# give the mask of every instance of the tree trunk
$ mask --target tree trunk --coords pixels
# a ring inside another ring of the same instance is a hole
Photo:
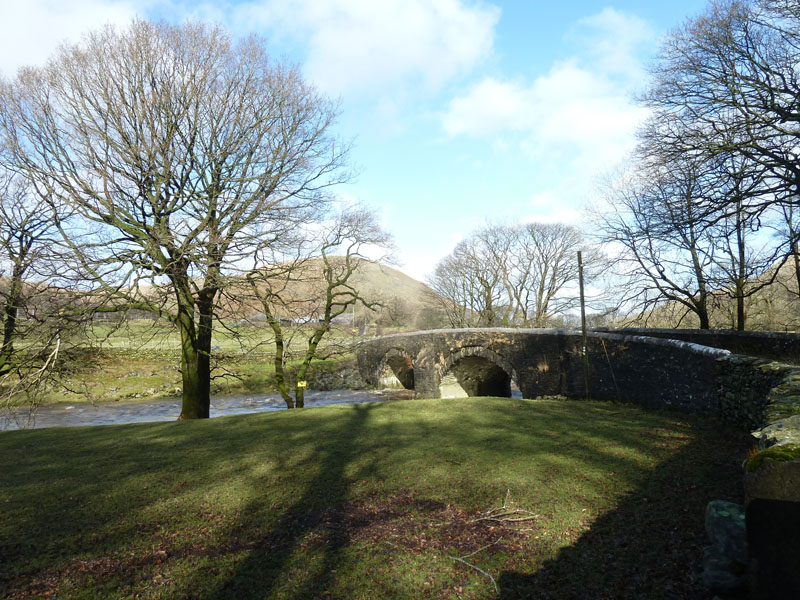
[[[295,390],[295,404],[296,408],[304,408],[304,396],[307,384],[306,377],[309,366],[315,352],[317,344],[312,341],[306,354],[298,369]]]
[[[700,329],[710,329],[710,321],[707,308],[704,301],[703,304],[696,310],[700,323]]]
[[[3,310],[3,333],[2,346],[0,346],[0,376],[10,371],[12,367],[12,357],[14,349],[13,344],[16,331],[16,324],[20,300],[22,296],[22,282],[21,269],[15,264],[8,292]]]
[[[180,314],[178,322],[181,336],[181,368],[183,389],[182,394],[182,408],[179,418],[181,420],[206,418],[210,417],[210,335],[204,336],[199,336],[196,330],[192,313],[182,307],[178,309]]]
[[[276,381],[280,393],[288,409],[293,409],[295,404],[286,384],[286,380],[284,368],[285,360],[285,342],[278,318],[273,317],[265,302],[263,302],[268,321],[273,331],[275,338],[275,348],[274,365]]]
[[[745,322],[746,314],[745,316],[744,296],[741,291],[737,296],[737,330],[744,331],[745,327]]]
[[[742,201],[739,197],[737,200],[737,238],[738,260],[738,268],[736,286],[737,314],[737,330],[742,331],[745,329],[745,305],[744,301],[745,289],[745,284],[747,276],[746,267],[745,228],[745,224],[742,212]]]

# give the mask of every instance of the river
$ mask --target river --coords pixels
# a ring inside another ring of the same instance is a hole
[[[61,404],[38,407],[31,424],[27,424],[28,412],[24,411],[0,415],[0,429],[37,428],[124,424],[129,423],[171,421],[176,420],[180,412],[180,399],[164,399],[163,400],[145,401]],[[305,396],[306,408],[342,404],[353,404],[410,398],[414,392],[402,390],[367,391],[336,390],[332,391],[308,391]],[[210,414],[211,418],[229,415],[284,410],[287,406],[278,394],[243,396],[222,396],[212,397]]]

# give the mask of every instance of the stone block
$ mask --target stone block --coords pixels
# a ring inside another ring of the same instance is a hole
[[[746,503],[756,499],[765,499],[800,503],[800,459],[792,460],[767,460],[762,461],[754,470],[745,474],[744,482]],[[761,452],[767,453],[779,450],[781,446],[774,446]]]
[[[800,415],[794,415],[787,418],[779,420],[752,433],[759,441],[759,446],[761,449],[780,444],[795,444],[800,445]]]

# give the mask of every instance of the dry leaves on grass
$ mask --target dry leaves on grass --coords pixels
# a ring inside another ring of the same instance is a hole
[[[143,573],[168,563],[174,563],[190,557],[231,555],[260,548],[302,551],[315,547],[325,547],[334,536],[340,545],[365,542],[374,547],[399,548],[414,555],[435,549],[493,579],[489,574],[466,560],[487,550],[508,555],[526,551],[528,535],[525,531],[536,518],[534,514],[513,507],[507,496],[501,507],[478,513],[433,500],[416,498],[410,491],[381,501],[346,503],[320,511],[304,513],[296,519],[287,519],[281,527],[267,531],[253,529],[237,528],[235,534],[209,536],[208,543],[186,542],[177,534],[160,538],[145,555],[123,550],[113,555],[80,560],[73,559],[56,568],[20,575],[8,584],[8,598],[13,599],[54,596],[64,581],[123,579],[131,582],[149,580],[149,585],[166,583],[153,580]],[[228,519],[220,518],[221,523],[230,524]]]

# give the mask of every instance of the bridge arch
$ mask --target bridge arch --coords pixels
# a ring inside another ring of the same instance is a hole
[[[401,348],[390,348],[384,355],[380,362],[377,372],[380,385],[387,387],[391,387],[390,376],[393,376],[402,385],[404,389],[415,390],[415,384],[414,369],[412,360],[408,353]]]
[[[447,375],[451,373],[463,391],[469,396],[486,396],[511,397],[512,393],[511,388],[512,382],[518,383],[516,372],[512,365],[502,357],[491,350],[482,346],[467,346],[451,353],[447,356],[438,371],[438,379],[440,388]]]
[[[472,390],[470,394],[506,395],[505,376],[515,381],[524,398],[555,394],[578,398],[586,397],[587,381],[591,398],[634,401],[649,406],[683,409],[691,412],[718,413],[725,398],[720,396],[720,379],[738,371],[736,360],[726,361],[727,351],[675,340],[597,332],[589,332],[585,352],[589,364],[588,377],[580,332],[567,330],[463,329],[459,330],[437,330],[398,334],[363,341],[357,349],[357,359],[364,381],[378,385],[377,369],[391,362],[400,375],[406,373],[405,386],[411,386],[410,376],[413,371],[415,396],[422,398],[441,397],[441,376],[458,367],[468,365],[471,356],[474,367],[485,370],[479,381],[494,380],[490,390]]]

